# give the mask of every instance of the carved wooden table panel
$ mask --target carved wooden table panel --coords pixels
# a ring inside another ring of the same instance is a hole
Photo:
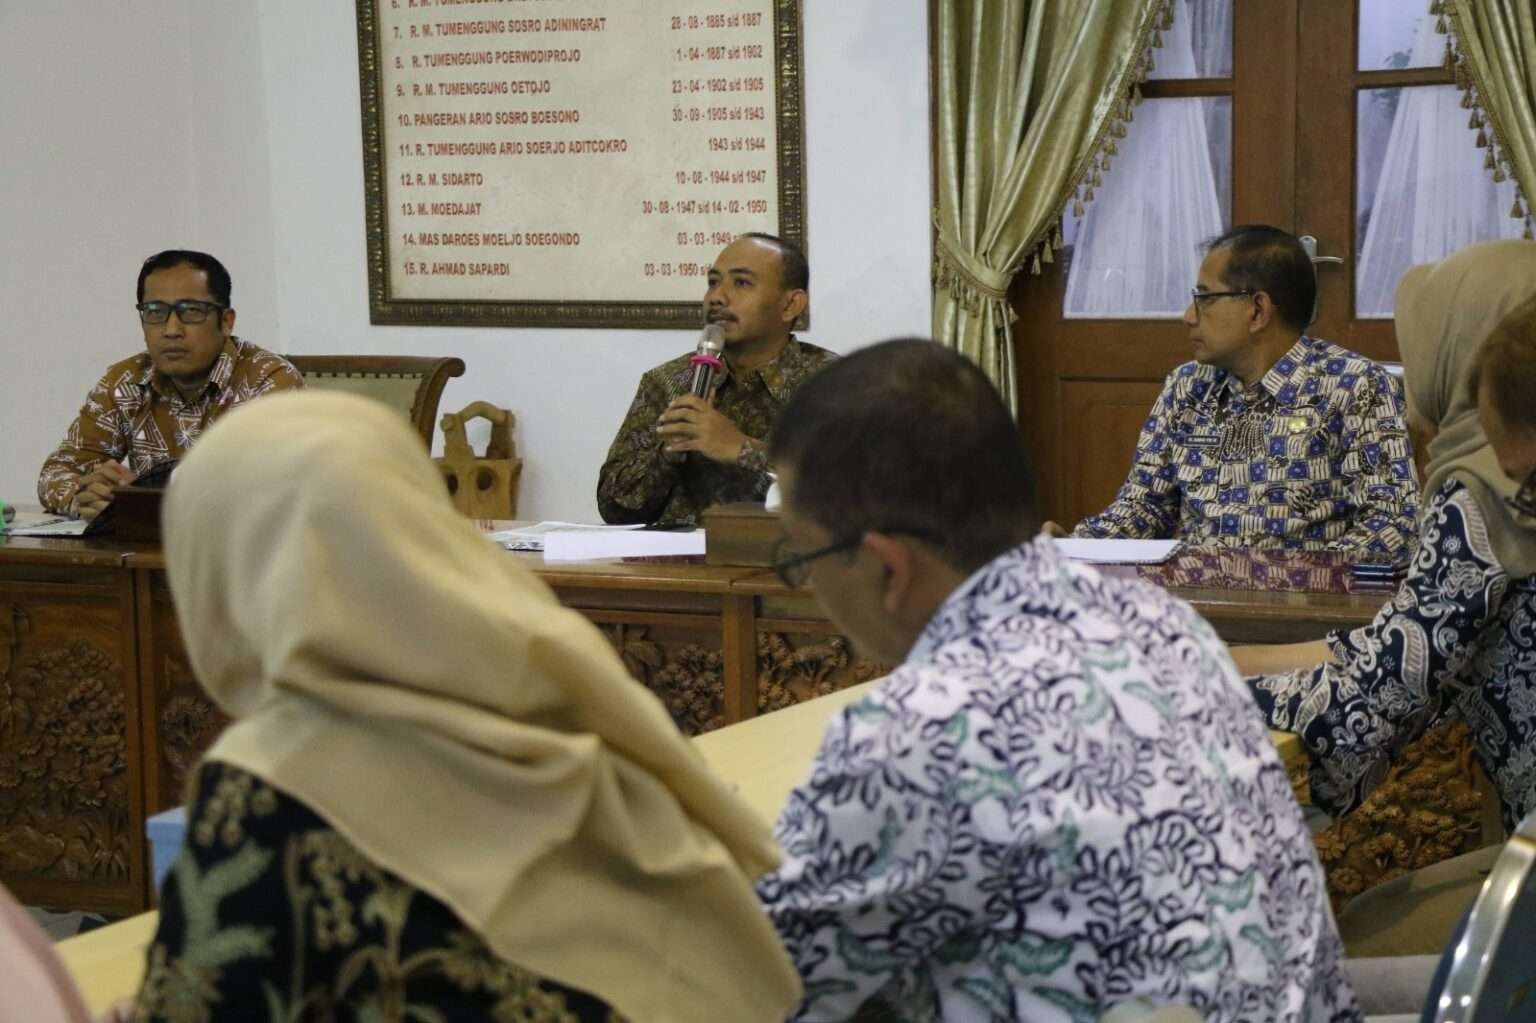
[[[145,856],[140,769],[142,763],[133,637],[134,608],[130,574],[115,566],[119,559],[109,556],[92,565],[91,557],[47,564],[24,559],[0,563],[0,880],[26,904],[117,913],[135,912],[145,906]]]
[[[185,786],[198,760],[229,721],[204,693],[191,668],[164,572],[143,571],[134,573],[138,609],[137,652],[143,702],[142,717],[146,755],[144,777],[147,816],[185,803]]]
[[[757,578],[743,582],[742,589],[753,594],[755,603],[756,663],[759,713],[776,710],[886,675],[892,667],[864,656],[823,614],[811,593],[786,591],[775,581]]]
[[[197,687],[187,662],[159,553],[87,542],[0,543],[0,879],[29,903],[121,913],[145,908],[149,895],[144,828],[145,816],[181,801],[185,777],[225,723]],[[824,617],[810,593],[786,590],[774,577],[749,570],[683,563],[610,563],[546,566],[538,555],[518,556],[569,605],[593,620],[636,679],[657,692],[685,733],[694,734],[883,675],[887,668],[861,656]],[[1477,783],[1463,730],[1429,736],[1409,750],[1386,784],[1356,813],[1317,839],[1337,901],[1370,884],[1478,844],[1483,839],[1474,795]],[[1381,596],[1228,591],[1217,585],[1197,589],[1168,580],[1231,641],[1269,642],[1317,638],[1327,629],[1368,621]]]

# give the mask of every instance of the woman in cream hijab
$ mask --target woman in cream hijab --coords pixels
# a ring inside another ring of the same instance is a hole
[[[748,882],[778,860],[769,832],[704,766],[655,698],[631,680],[599,632],[458,516],[419,441],[395,412],[363,399],[319,392],[267,397],[233,413],[207,434],[182,465],[166,499],[169,579],[194,671],[209,694],[234,721],[205,757],[189,800],[187,843],[161,894],[162,914],[138,1008],[142,1019],[457,1019],[670,1021],[782,1019],[799,998],[799,982]]]
[[[1248,681],[1272,728],[1299,733],[1309,753],[1312,801],[1335,816],[1349,813],[1381,782],[1402,747],[1451,715],[1467,721],[1477,756],[1499,794],[1506,831],[1536,809],[1536,522],[1508,506],[1517,485],[1506,476],[1479,423],[1477,389],[1469,384],[1480,348],[1508,314],[1529,319],[1536,307],[1516,308],[1536,294],[1536,242],[1515,240],[1472,245],[1436,265],[1413,267],[1396,292],[1396,330],[1404,366],[1410,418],[1432,436],[1417,553],[1398,592],[1369,625],[1314,643],[1233,650],[1243,671],[1266,674]],[[1351,956],[1437,952],[1482,879],[1475,868],[1492,856],[1473,853],[1475,861],[1435,865],[1417,877],[1387,883],[1404,898],[1394,909],[1369,914],[1365,908],[1388,894],[1385,885],[1360,898],[1339,921]]]

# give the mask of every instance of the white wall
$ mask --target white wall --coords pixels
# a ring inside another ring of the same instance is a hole
[[[306,0],[135,0],[134,16],[102,14],[89,24],[41,5],[0,10],[0,81],[25,88],[0,88],[0,124],[25,117],[22,137],[0,171],[10,209],[18,196],[61,193],[30,213],[21,239],[49,245],[49,258],[21,260],[27,273],[0,278],[5,309],[25,308],[10,347],[38,346],[22,374],[5,371],[0,495],[32,494],[37,469],[100,369],[137,343],[126,290],[144,253],[173,244],[206,247],[226,258],[235,277],[240,332],[272,348],[301,353],[454,354],[465,359],[469,371],[443,394],[444,411],[481,399],[511,408],[519,418],[517,442],[525,463],[519,512],[523,517],[593,519],[596,472],[641,371],[693,345],[688,332],[374,327],[368,323],[355,6]],[[929,185],[926,5],[885,0],[811,0],[804,5],[808,229],[814,300],[811,340],[841,352],[895,334],[926,333],[929,328]],[[205,145],[137,138],[142,117],[158,125],[212,124]],[[64,317],[38,304],[69,297]],[[92,282],[84,310],[76,307],[82,281]],[[171,216],[184,219],[180,235],[165,224]],[[64,128],[85,117],[88,130]]]
[[[259,83],[256,7],[245,0],[135,0],[133,4],[0,2],[0,121],[5,139],[0,159],[0,229],[10,267],[0,277],[0,352],[0,500],[35,504],[36,474],[105,366],[132,353],[144,344],[132,307],[137,270],[145,257],[167,247],[189,247],[220,253],[234,276],[239,329],[271,323],[276,313],[270,186],[265,157],[267,119]]]

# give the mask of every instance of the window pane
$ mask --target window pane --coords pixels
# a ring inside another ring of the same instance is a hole
[[[1402,0],[1359,0],[1358,70],[1377,70],[1413,67],[1432,67],[1440,65],[1446,38],[1434,32],[1436,19],[1427,13],[1429,3],[1409,2]]]
[[[1164,34],[1164,47],[1153,51],[1154,67],[1148,79],[1226,78],[1232,74],[1233,29],[1232,16],[1233,0],[1178,0],[1175,10],[1174,27]]]
[[[1202,259],[1201,244],[1229,226],[1231,183],[1231,97],[1149,98],[1139,106],[1107,174],[1081,219],[1067,215],[1064,225],[1064,256],[1068,264],[1064,316],[1068,318],[1164,318],[1182,315]]]
[[[1438,260],[1466,245],[1481,240],[1520,237],[1525,222],[1510,217],[1515,187],[1513,179],[1497,184],[1484,163],[1488,151],[1476,147],[1477,130],[1469,127],[1470,112],[1460,106],[1460,91],[1452,85],[1362,90],[1358,96],[1357,131],[1356,316],[1361,317],[1391,317],[1396,284],[1410,265]]]

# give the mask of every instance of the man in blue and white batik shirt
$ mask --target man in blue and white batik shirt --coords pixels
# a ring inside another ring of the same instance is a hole
[[[810,581],[826,611],[865,653],[901,666],[828,726],[810,777],[792,793],[776,827],[786,860],[758,889],[806,983],[798,1020],[844,1020],[865,1006],[901,1020],[1093,1020],[1126,1003],[1190,1005],[1210,1020],[1358,1020],[1319,865],[1284,769],[1222,644],[1191,608],[1148,583],[1111,579],[1060,558],[1049,539],[1035,539],[1030,478],[1015,424],[984,376],[967,360],[929,341],[900,341],[859,350],[804,383],[780,417],[769,449],[783,489],[784,540],[775,565],[790,586]]]

